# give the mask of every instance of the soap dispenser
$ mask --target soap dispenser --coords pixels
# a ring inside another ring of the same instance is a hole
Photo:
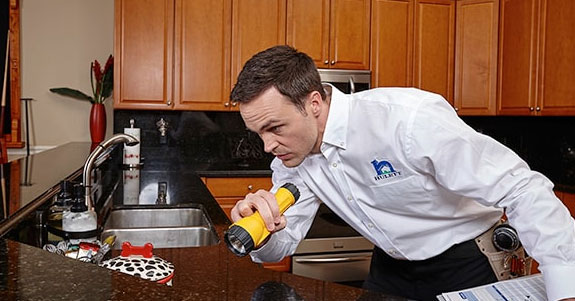
[[[67,209],[69,209],[72,204],[73,198],[73,183],[69,181],[65,180],[60,183],[60,191],[54,199],[53,205],[50,208],[50,214],[60,214]]]
[[[78,243],[81,241],[92,241],[97,240],[95,236],[85,238],[91,234],[95,235],[97,228],[97,219],[96,212],[87,208],[84,197],[85,189],[83,185],[79,184],[74,187],[74,196],[71,207],[63,212],[62,221],[62,230],[68,233],[70,237],[77,238],[81,237],[83,239],[71,239],[70,242],[74,244]]]

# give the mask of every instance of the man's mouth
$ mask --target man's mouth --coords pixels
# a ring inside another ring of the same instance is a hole
[[[289,159],[289,154],[276,154],[276,157],[281,160],[283,161]]]

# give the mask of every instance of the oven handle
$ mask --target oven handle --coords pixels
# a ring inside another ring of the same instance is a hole
[[[294,259],[295,262],[304,264],[325,263],[336,263],[347,262],[366,261],[371,260],[371,256],[358,256],[356,257],[344,257],[322,258],[298,258]]]

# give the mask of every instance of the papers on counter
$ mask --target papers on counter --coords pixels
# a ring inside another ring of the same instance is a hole
[[[547,300],[542,274],[534,274],[536,275],[527,276],[476,287],[453,292],[445,293],[437,296],[438,300],[443,301],[496,301],[543,301]]]

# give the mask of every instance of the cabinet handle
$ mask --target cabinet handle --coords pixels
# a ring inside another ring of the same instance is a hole
[[[534,108],[532,107],[529,108],[530,111],[534,111]]]
[[[325,64],[327,65],[329,62],[328,60],[325,60],[324,63]]]
[[[536,112],[537,110],[538,112],[542,110],[541,109],[538,105],[536,108]]]
[[[334,65],[336,63],[335,60],[332,60],[331,63],[331,65]]]
[[[247,186],[247,188],[249,191],[253,190],[253,184],[252,186],[251,184]]]
[[[233,102],[231,103],[232,107],[236,107],[237,106],[237,102]]]
[[[172,105],[172,101],[169,99],[168,98],[167,105],[167,106],[171,106]]]
[[[224,103],[224,107],[229,107],[230,103],[229,102],[225,102],[227,103]]]
[[[459,108],[458,107],[454,107],[454,108],[457,113],[459,110]]]

